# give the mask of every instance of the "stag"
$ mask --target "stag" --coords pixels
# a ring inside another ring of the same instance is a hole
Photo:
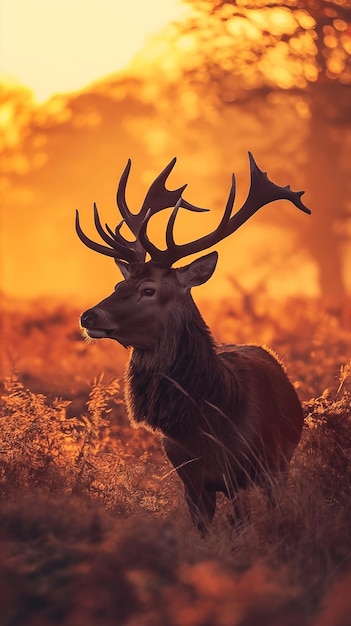
[[[306,214],[311,212],[301,201],[302,191],[294,192],[289,186],[281,187],[271,182],[249,153],[251,181],[248,196],[242,207],[232,216],[235,194],[235,179],[234,174],[223,217],[215,231],[188,243],[177,245],[173,234],[175,219],[180,208],[200,212],[204,210],[189,203],[182,196],[186,185],[173,191],[166,189],[166,181],[177,159],[172,160],[151,185],[138,215],[128,209],[125,192],[131,165],[130,159],[118,184],[117,203],[122,219],[113,231],[106,223],[104,230],[94,203],[94,219],[96,228],[104,243],[96,243],[85,235],[81,228],[77,210],[76,231],[82,242],[94,251],[113,257],[125,280],[117,284],[113,293],[81,315],[80,324],[86,335],[92,338],[110,338],[132,349],[126,376],[126,406],[133,426],[143,425],[161,434],[165,452],[184,484],[186,500],[193,520],[200,531],[205,532],[214,517],[217,492],[222,492],[235,503],[240,490],[255,484],[269,490],[273,478],[286,472],[301,435],[303,415],[299,399],[280,362],[270,351],[254,345],[217,345],[191,296],[191,288],[209,281],[215,269],[218,255],[215,250],[182,267],[172,268],[173,264],[182,258],[208,249],[233,233],[260,208],[274,200],[287,199]],[[166,228],[166,250],[159,249],[148,237],[147,229],[151,216],[169,207],[174,207]],[[135,239],[129,241],[120,231],[125,222]]]

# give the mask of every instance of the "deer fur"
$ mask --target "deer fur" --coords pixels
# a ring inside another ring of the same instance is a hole
[[[138,214],[129,211],[125,194],[131,164],[129,160],[119,182],[117,193],[117,204],[123,219],[113,231],[108,225],[102,226],[97,208],[94,203],[94,219],[96,228],[104,244],[93,241],[81,229],[78,211],[76,215],[76,231],[82,242],[95,251],[114,258],[125,280],[116,286],[115,293],[81,315],[81,325],[88,337],[113,339],[132,350],[126,377],[126,397],[128,412],[132,423],[145,426],[162,434],[166,454],[184,483],[185,495],[193,521],[203,533],[213,519],[216,503],[216,492],[222,492],[235,503],[238,491],[254,484],[262,485],[269,494],[276,476],[286,471],[301,434],[303,419],[302,409],[293,385],[289,381],[282,366],[271,352],[257,346],[217,346],[191,296],[191,289],[209,280],[215,269],[218,257],[217,252],[212,252],[181,268],[171,268],[177,260],[210,248],[236,231],[259,209],[269,203],[281,199],[288,200],[304,213],[311,213],[301,200],[304,191],[292,191],[289,185],[282,187],[270,181],[249,152],[250,170],[250,188],[243,206],[232,215],[235,198],[235,178],[233,174],[229,195],[221,221],[215,230],[195,240],[179,245],[174,241],[173,228],[179,208],[202,213],[206,210],[191,204],[181,197],[186,185],[175,190],[166,189],[166,181],[176,162],[175,157],[151,184]],[[166,229],[166,250],[159,249],[148,239],[147,226],[152,216],[168,207],[174,207]],[[120,232],[124,222],[136,239],[131,241]]]
[[[165,452],[184,483],[186,500],[194,522],[201,531],[205,531],[214,516],[217,492],[221,492],[234,501],[239,489],[245,489],[255,483],[269,490],[273,478],[287,469],[294,450],[300,438],[303,420],[302,409],[295,390],[277,359],[262,347],[247,345],[218,346],[214,340],[191,296],[191,288],[206,281],[213,274],[218,253],[210,253],[181,269],[164,268],[153,262],[127,265],[117,262],[125,277],[113,294],[82,315],[81,321],[90,336],[104,328],[107,336],[133,348],[126,375],[126,400],[129,417],[133,425],[143,425],[162,434]],[[129,299],[139,290],[152,284],[156,286],[155,300],[151,308],[151,297],[137,300],[142,313],[135,314],[138,305],[128,306]]]

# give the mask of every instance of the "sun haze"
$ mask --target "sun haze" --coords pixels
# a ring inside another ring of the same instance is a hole
[[[179,17],[184,9],[179,0],[157,0],[149,4],[141,0],[101,0],[97,2],[87,2],[83,0],[52,2],[45,0],[33,0],[26,2],[19,0],[2,0],[0,22],[1,36],[0,53],[1,73],[0,80],[21,82],[32,90],[37,101],[44,101],[55,93],[79,90],[94,81],[123,68],[143,46],[149,37],[171,21]]]

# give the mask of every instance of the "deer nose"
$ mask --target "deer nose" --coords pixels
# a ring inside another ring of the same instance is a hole
[[[97,314],[91,309],[89,309],[82,314],[80,318],[80,322],[82,327],[85,328],[92,328],[94,327],[97,320]]]

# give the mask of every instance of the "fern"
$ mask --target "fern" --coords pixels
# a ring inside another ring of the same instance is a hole
[[[119,392],[119,383],[114,380],[108,385],[103,385],[102,378],[94,382],[87,407],[87,412],[77,417],[67,418],[67,409],[71,402],[56,398],[51,404],[43,394],[36,394],[25,388],[17,375],[13,373],[4,380],[4,389],[1,399],[0,431],[1,435],[0,454],[0,483],[5,491],[14,487],[26,487],[35,486],[40,489],[54,490],[59,488],[66,490],[75,489],[78,483],[86,485],[94,479],[91,470],[100,451],[108,443],[110,434],[107,416],[110,410],[108,404],[111,398]]]

